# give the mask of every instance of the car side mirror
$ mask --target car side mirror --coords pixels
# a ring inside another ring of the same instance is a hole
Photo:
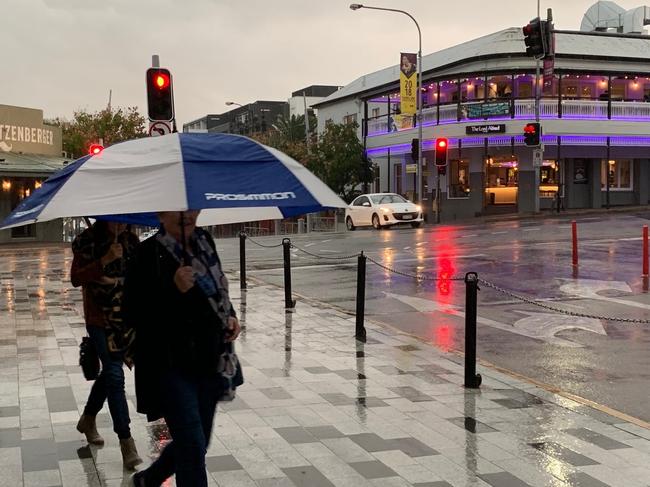
[[[361,205],[365,207],[369,207],[371,206],[369,202],[365,202]]]

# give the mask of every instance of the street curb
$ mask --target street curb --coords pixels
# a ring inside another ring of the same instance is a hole
[[[582,397],[562,390],[556,387],[502,367],[496,365],[484,359],[477,358],[478,363],[483,366],[530,384],[546,391],[566,398],[610,416],[635,425],[645,429],[650,430],[650,423],[617,410]],[[365,321],[376,325],[383,328],[391,330],[402,335],[408,336],[428,345],[443,353],[449,353],[462,357],[466,356],[463,351],[453,348],[446,350],[442,350],[433,343],[419,336],[404,331],[390,324],[371,318],[365,317]],[[324,307],[328,307],[351,317],[355,317],[355,313],[333,304],[323,302],[317,299],[309,297],[293,292],[293,296],[307,303],[314,304]],[[249,281],[252,281],[259,285],[267,285],[283,290],[283,286],[267,282],[255,277],[248,277]],[[351,338],[354,338],[353,331],[351,329]]]

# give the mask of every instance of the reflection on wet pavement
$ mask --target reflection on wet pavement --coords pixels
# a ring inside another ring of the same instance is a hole
[[[461,357],[369,322],[367,344],[354,340],[354,318],[337,310],[299,300],[295,313],[285,313],[282,289],[254,284],[246,293],[233,286],[234,305],[246,329],[237,344],[246,380],[235,401],[220,405],[206,463],[213,486],[267,486],[276,485],[342,486],[416,485],[423,486],[647,486],[650,475],[650,431],[485,367],[478,367],[485,381],[480,390],[464,390]],[[119,447],[106,409],[98,417],[98,427],[107,442],[103,447],[88,446],[74,428],[90,387],[77,366],[77,344],[84,333],[80,295],[68,282],[69,251],[49,248],[3,255],[0,265],[0,430],[0,486],[78,486],[129,485],[129,473],[122,469]],[[132,419],[132,433],[147,463],[157,455],[170,437],[164,422],[148,423],[135,412],[132,374],[127,372],[127,393]],[[433,336],[442,349],[454,339],[453,329],[444,324]],[[457,264],[441,262],[441,272],[449,271]],[[447,288],[437,289],[444,297]]]

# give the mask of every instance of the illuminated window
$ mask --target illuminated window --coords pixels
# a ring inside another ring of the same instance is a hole
[[[602,160],[601,165],[601,187],[604,191],[607,187],[607,177],[609,177],[609,186],[610,190],[632,190],[632,160],[623,159],[625,160]]]
[[[469,160],[450,160],[448,168],[448,198],[468,198],[470,193],[469,178]]]

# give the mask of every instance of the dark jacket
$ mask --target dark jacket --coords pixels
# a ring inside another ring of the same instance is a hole
[[[102,222],[97,222],[79,234],[72,243],[73,257],[70,274],[71,282],[74,287],[82,286],[84,317],[87,325],[102,327],[107,325],[106,309],[111,306],[109,301],[102,302],[102,299],[110,292],[106,289],[113,287],[100,284],[99,280],[104,276],[123,277],[123,263],[118,261],[111,263],[104,268],[100,261],[101,257],[106,254],[114,240],[110,237]],[[139,243],[138,237],[129,230],[118,235],[118,241],[123,245],[125,262],[129,257],[130,250],[136,247]]]
[[[162,417],[160,388],[162,376],[170,370],[178,370],[187,374],[195,375],[216,373],[217,362],[224,345],[223,323],[219,319],[206,298],[196,285],[183,295],[174,284],[174,275],[180,264],[157,240],[155,236],[144,241],[138,248],[129,266],[125,283],[124,312],[126,322],[136,330],[134,358],[137,411],[147,415],[149,422]]]

